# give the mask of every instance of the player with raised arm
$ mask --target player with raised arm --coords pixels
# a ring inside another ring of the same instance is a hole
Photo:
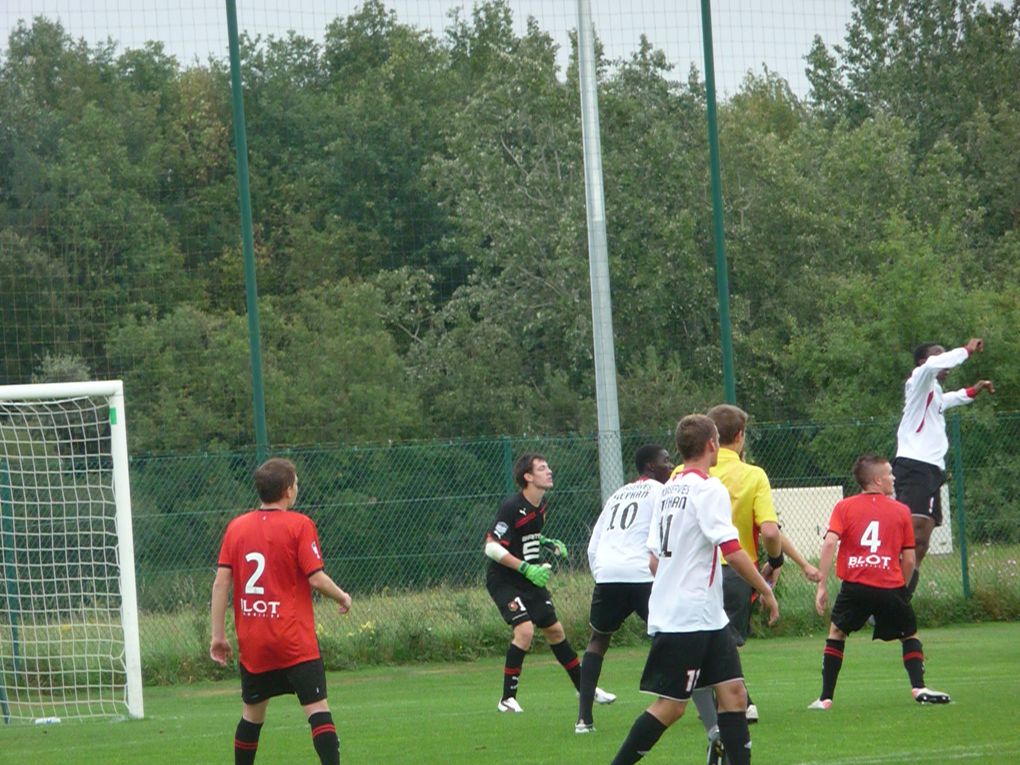
[[[568,553],[565,543],[542,535],[547,509],[546,492],[553,487],[553,475],[545,457],[535,453],[527,453],[518,458],[513,468],[513,478],[522,491],[504,500],[491,527],[486,534],[484,552],[490,559],[486,580],[487,590],[512,631],[511,642],[506,655],[502,697],[497,706],[498,712],[523,712],[516,698],[523,661],[533,641],[535,625],[543,632],[555,657],[567,672],[576,689],[580,691],[580,661],[567,639],[546,586],[551,574],[550,565],[539,563],[542,546],[564,559]],[[596,702],[611,703],[616,697],[596,688]]]
[[[816,611],[824,616],[828,600],[827,579],[835,556],[837,576],[842,584],[831,614],[831,623],[823,655],[821,695],[808,708],[828,711],[831,707],[838,676],[842,666],[847,635],[864,627],[870,615],[874,615],[873,639],[901,641],[903,662],[911,684],[913,697],[919,703],[949,703],[950,696],[925,687],[923,649],[917,635],[916,620],[905,583],[914,569],[914,538],[909,507],[893,499],[893,471],[886,458],[866,453],[856,460],[852,473],[863,492],[840,501],[835,507],[823,541],[819,567],[823,576],[816,588]]]
[[[681,717],[695,687],[715,687],[720,734],[731,765],[749,765],[751,757],[749,728],[746,716],[747,697],[737,648],[723,605],[720,551],[727,556],[731,566],[751,583],[768,610],[770,625],[778,619],[779,609],[773,592],[749,556],[741,548],[737,530],[732,524],[729,494],[720,481],[708,475],[719,455],[719,434],[713,421],[705,415],[688,415],[679,421],[676,431],[677,449],[685,463],[685,471],[672,477],[663,487],[651,521],[648,543],[655,578],[649,602],[648,633],[654,637],[639,687],[658,698],[635,721],[611,765],[633,765],[651,749],[668,727]]]
[[[225,667],[233,652],[225,632],[225,616],[231,589],[239,655],[243,709],[234,739],[234,765],[250,765],[255,761],[261,728],[265,720],[269,700],[276,695],[295,693],[311,728],[313,745],[322,765],[339,765],[339,741],[328,705],[325,672],[316,636],[311,589],[338,603],[340,614],[348,612],[352,599],[325,573],[316,528],[307,516],[291,511],[299,491],[296,469],[288,459],[271,458],[257,469],[254,476],[261,506],[232,520],[223,538],[212,592],[210,657]]]
[[[658,499],[661,486],[669,477],[673,467],[669,452],[659,445],[649,444],[638,449],[635,455],[635,464],[639,473],[638,479],[621,487],[608,498],[593,528],[587,551],[591,571],[595,580],[590,609],[591,638],[582,659],[578,720],[575,726],[575,733],[586,733],[594,730],[593,703],[605,656],[613,636],[630,614],[635,613],[647,623],[648,603],[653,577],[649,564],[647,540],[652,510]]]
[[[971,338],[964,346],[947,351],[940,345],[933,343],[922,344],[914,352],[915,367],[904,386],[904,406],[897,433],[897,454],[892,464],[896,498],[910,508],[916,545],[916,565],[908,580],[908,590],[912,593],[916,587],[921,563],[926,555],[933,529],[942,523],[940,489],[945,480],[945,455],[948,449],[944,413],[946,409],[972,403],[983,389],[994,395],[994,386],[990,380],[980,380],[970,387],[944,393],[941,385],[951,369],[962,364],[975,353],[983,351],[985,342],[980,338]]]

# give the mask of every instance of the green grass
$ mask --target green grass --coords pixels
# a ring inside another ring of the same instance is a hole
[[[752,729],[756,762],[789,765],[877,765],[887,763],[1000,763],[1020,761],[1018,644],[1020,624],[995,623],[922,630],[930,684],[953,695],[953,705],[923,708],[911,700],[898,644],[872,643],[864,633],[851,636],[833,710],[825,713],[805,710],[819,689],[823,634],[752,641],[742,652],[745,672],[763,721]],[[615,705],[596,709],[597,734],[578,737],[572,732],[577,703],[569,683],[548,652],[528,656],[521,682],[522,715],[500,715],[494,710],[501,685],[501,659],[488,657],[471,662],[359,669],[330,674],[330,700],[340,735],[344,765],[431,765],[545,765],[609,763],[633,720],[650,700],[635,690],[645,655],[644,645],[610,650],[601,684],[621,696]],[[45,727],[19,725],[0,730],[0,764],[63,765],[68,762],[113,765],[232,762],[231,741],[240,709],[237,679],[146,689],[146,720],[126,722],[71,722]],[[272,701],[257,760],[262,763],[315,763],[307,726],[292,696]],[[704,736],[693,708],[643,761],[643,765],[701,762]]]

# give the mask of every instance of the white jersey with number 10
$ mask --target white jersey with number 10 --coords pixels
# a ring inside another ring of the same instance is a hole
[[[648,633],[720,630],[729,622],[723,606],[722,577],[719,544],[739,538],[731,519],[731,505],[728,491],[718,479],[690,469],[676,475],[663,486],[653,514],[647,542],[648,548],[659,560],[649,602]]]
[[[589,564],[596,583],[640,583],[653,581],[653,576],[649,567],[649,556],[646,546],[651,516],[663,485],[654,479],[643,478],[619,488],[607,501],[593,529],[588,548]]]

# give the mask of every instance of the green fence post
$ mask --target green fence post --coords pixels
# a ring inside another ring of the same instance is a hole
[[[16,674],[19,670],[19,650],[18,617],[20,606],[16,592],[12,589],[15,587],[17,572],[8,556],[8,550],[13,556],[14,544],[13,517],[13,500],[8,462],[5,460],[0,463],[0,552],[3,556],[5,589],[12,639],[13,669]],[[10,715],[5,678],[0,667],[0,704],[5,724],[9,723]],[[11,513],[8,517],[7,508],[11,508]]]
[[[961,572],[964,597],[969,600],[971,594],[969,576],[968,554],[965,526],[964,488],[964,470],[962,454],[962,439],[959,413],[954,413],[951,417],[951,427],[953,446],[954,468],[955,508],[953,514],[958,518],[958,529],[961,559]]]
[[[251,367],[253,391],[253,414],[258,462],[262,462],[268,457],[269,445],[265,411],[255,264],[246,128],[240,67],[236,0],[226,0],[233,114],[242,238]]]
[[[726,403],[736,404],[735,380],[729,300],[728,269],[725,248],[723,210],[715,80],[710,0],[702,0],[701,8],[705,69],[708,138],[710,154],[710,169],[717,284],[723,369],[724,399]]]

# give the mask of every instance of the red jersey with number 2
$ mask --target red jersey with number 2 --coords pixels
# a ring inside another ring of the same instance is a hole
[[[841,580],[884,589],[903,587],[905,583],[900,562],[900,551],[916,547],[909,507],[883,494],[864,493],[849,497],[836,504],[827,529],[840,537],[837,559],[836,574]]]
[[[232,570],[234,616],[241,662],[249,672],[258,673],[284,668],[321,657],[316,636],[309,576],[324,568],[315,524],[306,516],[296,512],[277,510],[254,510],[236,518],[228,526],[220,550],[218,565]]]

